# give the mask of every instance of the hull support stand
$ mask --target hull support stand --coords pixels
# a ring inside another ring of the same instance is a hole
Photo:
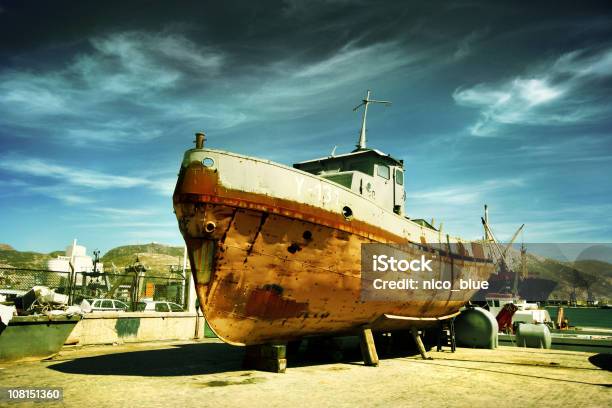
[[[433,358],[427,356],[427,353],[424,344],[420,335],[419,334],[418,329],[412,327],[411,332],[412,336],[417,347],[421,355],[422,359],[431,359]]]
[[[372,332],[369,327],[363,327],[360,332],[360,346],[363,359],[366,366],[378,366],[379,360],[376,349]]]
[[[284,344],[264,344],[258,345],[246,346],[246,351],[242,366],[246,369],[251,369],[276,373],[285,373],[287,364],[286,353],[287,346]]]

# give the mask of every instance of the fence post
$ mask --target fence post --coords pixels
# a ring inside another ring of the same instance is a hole
[[[74,266],[70,260],[69,265],[71,271],[70,272],[69,279],[68,296],[68,304],[71,305],[74,299],[73,300],[73,296],[75,277],[75,271]]]

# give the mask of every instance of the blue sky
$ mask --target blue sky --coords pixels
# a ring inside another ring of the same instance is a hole
[[[489,203],[493,228],[500,239],[508,239],[520,224],[525,223],[525,242],[612,242],[612,194],[612,17],[598,1],[578,6],[544,2],[523,8],[487,2],[435,2],[428,5],[394,2],[299,1],[213,4],[185,2],[180,9],[164,2],[84,4],[80,2],[0,2],[0,241],[21,250],[50,251],[65,247],[76,237],[82,244],[105,251],[117,245],[152,242],[183,244],[172,211],[171,195],[183,151],[192,145],[194,131],[205,130],[211,147],[262,157],[288,164],[328,154],[336,144],[339,152],[351,151],[359,134],[360,114],[351,110],[370,88],[374,97],[393,101],[392,107],[371,106],[368,119],[368,143],[405,161],[408,216],[442,221],[447,232],[467,238],[481,237],[482,204]]]

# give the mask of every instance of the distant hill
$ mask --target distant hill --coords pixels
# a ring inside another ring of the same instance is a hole
[[[176,247],[155,243],[149,243],[151,244],[119,246],[108,251],[101,259],[107,272],[112,272],[113,268],[117,273],[122,273],[125,267],[134,263],[137,259],[146,266],[153,274],[162,275],[167,274],[171,265],[182,267],[183,259],[183,247]],[[64,255],[65,251],[54,251],[48,254],[29,251],[19,251],[2,247],[0,250],[0,267],[10,267],[36,269],[46,269],[48,260],[55,259],[58,255]],[[93,256],[90,252],[88,255]]]
[[[608,245],[593,245],[586,248],[575,258],[580,261],[586,260],[590,260],[601,261],[605,263],[612,264],[612,248]]]
[[[587,300],[589,292],[596,299],[610,299],[612,295],[612,263],[595,260],[581,260],[574,262],[563,262],[537,255],[527,254],[527,263],[529,276],[549,279],[558,283],[550,298],[555,299],[568,299],[575,287],[578,300]],[[157,243],[148,244],[119,246],[108,251],[101,259],[104,264],[104,269],[109,272],[123,273],[125,267],[134,263],[137,259],[147,267],[151,274],[165,276],[169,273],[170,266],[182,267],[183,259],[183,247],[170,246]],[[3,243],[0,247],[0,267],[7,266],[38,269],[46,269],[47,261],[54,258],[58,255],[63,255],[64,251],[55,251],[48,254],[33,252],[24,252],[15,250]],[[520,259],[520,252],[511,248],[509,255],[511,267],[515,268],[519,267]]]
[[[49,254],[27,251],[22,252],[12,249],[0,249],[0,267],[16,267],[34,269],[46,269],[47,265],[47,261],[56,257],[55,254],[59,252],[53,252]]]
[[[184,247],[176,247],[155,243],[140,245],[130,245],[117,247],[108,251],[101,259],[104,264],[105,271],[113,271],[113,265],[118,273],[123,271],[123,268],[132,264],[137,260],[147,266],[153,272],[157,274],[166,274],[169,270],[170,266],[182,266],[183,261]]]
[[[527,258],[527,267],[529,276],[553,280],[558,284],[551,294],[549,299],[569,299],[575,287],[578,300],[587,300],[590,292],[595,299],[612,299],[612,264],[606,262],[594,260],[580,260],[573,262],[564,262],[528,253]],[[510,264],[512,268],[520,268],[520,252],[512,247],[509,252]]]

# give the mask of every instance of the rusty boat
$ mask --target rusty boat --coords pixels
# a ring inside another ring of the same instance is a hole
[[[455,316],[477,290],[455,290],[455,284],[460,278],[486,280],[494,269],[487,245],[481,241],[469,241],[447,235],[424,220],[414,220],[404,215],[404,162],[366,145],[366,120],[368,104],[389,102],[372,100],[369,92],[358,108],[363,107],[362,125],[355,151],[297,163],[291,167],[271,161],[205,147],[204,133],[196,134],[196,146],[185,152],[173,197],[173,204],[179,227],[186,243],[199,302],[211,329],[225,342],[242,346],[288,342],[310,336],[354,333],[366,324],[375,332],[422,328]],[[452,276],[453,290],[433,290],[425,297],[415,297],[407,292],[404,298],[385,301],[366,301],[361,298],[361,247],[363,243],[406,244],[411,257],[426,253],[435,258],[434,278]]]

